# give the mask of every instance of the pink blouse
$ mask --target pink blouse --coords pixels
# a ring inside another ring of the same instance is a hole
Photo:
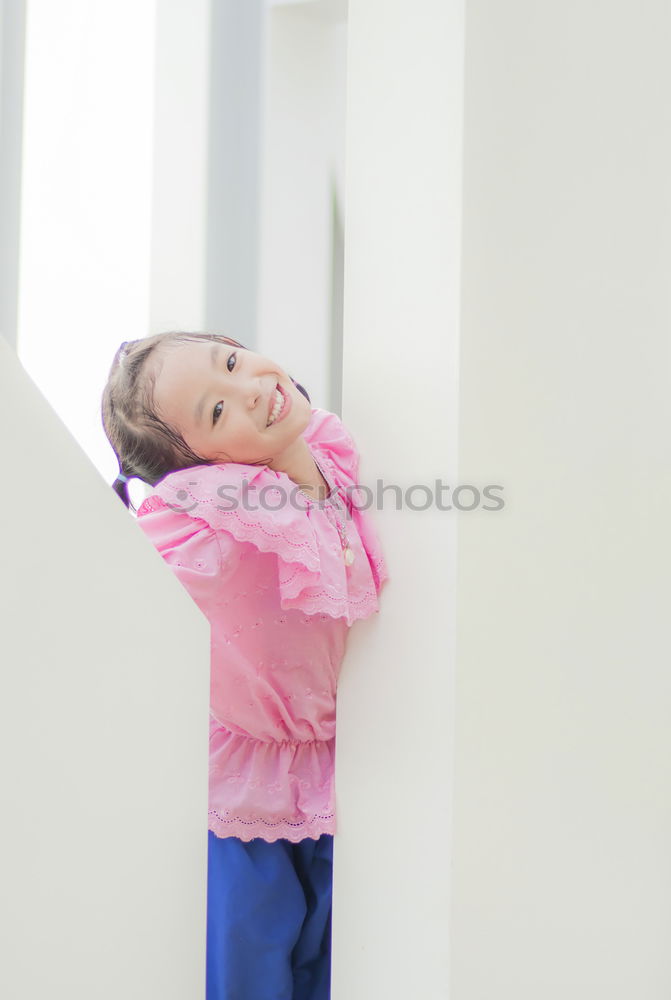
[[[211,657],[209,827],[218,837],[301,840],[335,832],[334,771],[336,688],[348,629],[354,621],[378,612],[377,596],[388,573],[371,520],[357,491],[359,458],[354,442],[336,414],[313,407],[311,420],[303,435],[332,492],[321,502],[300,491],[287,474],[267,468],[233,463],[197,466],[166,475],[138,509],[138,523],[211,622]],[[344,543],[355,557],[349,566],[344,558]]]

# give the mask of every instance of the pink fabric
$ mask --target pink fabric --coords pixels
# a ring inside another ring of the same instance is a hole
[[[315,407],[304,436],[332,491],[328,501],[320,503],[297,490],[289,476],[267,468],[232,463],[194,467],[167,475],[138,509],[138,523],[211,622],[210,829],[218,836],[299,840],[335,832],[334,761],[336,690],[348,629],[354,621],[378,612],[377,596],[388,573],[371,520],[344,491],[357,485],[359,459],[353,440],[336,415]],[[345,564],[333,506],[337,501],[355,559],[351,567]],[[263,487],[264,507],[256,499]]]

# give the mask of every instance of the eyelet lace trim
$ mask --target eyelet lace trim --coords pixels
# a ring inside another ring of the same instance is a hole
[[[267,509],[223,508],[218,490],[223,485],[241,488],[244,480],[252,487],[284,489],[295,486],[288,476],[266,467],[251,467],[233,463],[227,466],[197,466],[171,474],[155,486],[156,493],[145,500],[138,510],[138,517],[165,507],[200,521],[215,530],[225,530],[238,542],[251,544],[260,552],[277,554],[281,605],[284,609],[299,608],[310,614],[325,614],[332,618],[346,618],[348,625],[379,610],[377,596],[382,584],[388,577],[386,564],[365,514],[354,506],[343,491],[347,485],[356,483],[358,456],[352,439],[336,415],[315,409],[307,441],[314,458],[333,491],[322,501],[304,494],[305,505],[298,508],[286,506],[274,511]],[[341,577],[329,585],[322,559],[325,546],[341,552],[339,531],[327,514],[327,509],[334,505],[348,508],[351,547],[355,550],[355,574],[348,573],[343,563]],[[361,575],[361,565],[368,567],[369,573]]]
[[[246,842],[258,837],[270,842],[282,839],[295,843],[308,838],[317,839],[323,834],[335,834],[336,829],[335,813],[318,814],[299,822],[284,819],[275,823],[262,819],[244,819],[238,816],[223,814],[215,810],[210,810],[208,814],[208,827],[217,837],[235,837]]]
[[[172,503],[160,494],[151,496],[144,501],[138,510],[138,516],[161,507],[167,507],[179,513],[203,520],[214,529],[223,529],[229,531],[237,541],[253,543],[261,552],[273,552],[289,563],[299,562],[312,571],[318,571],[320,564],[317,546],[303,531],[304,538],[293,537],[285,531],[271,530],[267,524],[260,520],[246,521],[239,514],[237,510],[225,510],[217,509],[217,503],[212,497],[197,497],[193,491],[180,487],[179,493],[185,492],[198,509],[198,513],[192,513],[186,497],[180,497],[180,503]],[[295,529],[298,525],[294,522],[288,528]]]

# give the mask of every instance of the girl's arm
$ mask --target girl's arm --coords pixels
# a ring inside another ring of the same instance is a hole
[[[228,582],[234,574],[240,559],[240,546],[226,533],[217,531],[204,521],[182,512],[175,511],[166,505],[158,506],[154,497],[155,508],[137,518],[137,523],[205,615],[210,619],[214,608]]]

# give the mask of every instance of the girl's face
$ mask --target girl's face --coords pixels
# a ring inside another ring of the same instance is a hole
[[[270,464],[291,446],[307,427],[311,418],[311,404],[295,386],[286,372],[273,361],[255,352],[216,341],[174,341],[159,353],[154,390],[154,405],[159,416],[179,431],[187,444],[194,452],[206,459],[247,464]]]

